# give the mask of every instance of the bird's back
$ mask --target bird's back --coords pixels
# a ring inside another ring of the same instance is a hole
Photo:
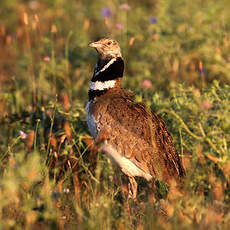
[[[168,181],[173,178],[178,179],[185,173],[180,159],[176,151],[166,125],[159,115],[150,110],[144,103],[136,103],[134,94],[121,88],[114,88],[105,93],[92,102],[90,104],[89,110],[94,116],[96,127],[98,133],[106,131],[106,142],[110,145],[122,156],[129,160],[146,173],[157,179],[161,179]]]

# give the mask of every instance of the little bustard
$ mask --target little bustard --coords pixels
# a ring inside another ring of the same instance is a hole
[[[102,139],[106,144],[103,149],[119,166],[123,172],[129,177],[129,185],[131,196],[135,199],[137,192],[137,184],[134,177],[142,177],[149,181],[161,178],[167,183],[172,179],[179,181],[185,174],[181,160],[174,146],[171,136],[163,119],[149,108],[143,103],[137,103],[135,100],[135,94],[122,88],[120,82],[123,75],[124,67],[124,63],[118,42],[110,38],[104,38],[94,42],[90,43],[89,46],[95,48],[99,56],[90,85],[89,93],[89,101],[86,106],[87,123],[91,134],[97,143]]]

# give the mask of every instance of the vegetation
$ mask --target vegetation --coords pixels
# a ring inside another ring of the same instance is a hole
[[[187,1],[159,0],[132,1],[44,0],[40,1],[13,0],[1,2],[0,15],[0,144],[0,229],[195,229],[230,229],[230,157],[229,153],[230,137],[230,24],[229,5],[228,1],[202,0]],[[154,200],[152,196],[147,194],[144,184],[139,186],[139,196],[137,202],[127,201],[122,182],[123,176],[103,154],[96,154],[91,151],[92,143],[86,124],[84,107],[87,101],[88,86],[96,59],[96,53],[86,46],[91,41],[102,36],[114,37],[120,42],[126,62],[126,70],[123,86],[136,92],[138,101],[142,98],[166,120],[178,151],[182,157],[187,174],[184,183],[184,189],[180,191],[172,184],[167,199]]]

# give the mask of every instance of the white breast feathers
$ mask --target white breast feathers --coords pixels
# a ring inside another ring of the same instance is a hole
[[[95,118],[89,111],[90,103],[92,103],[92,101],[89,101],[86,106],[85,108],[86,114],[86,118],[89,129],[90,132],[94,139],[96,139],[98,133],[97,130],[97,126]]]

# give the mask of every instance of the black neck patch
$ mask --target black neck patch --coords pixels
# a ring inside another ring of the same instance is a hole
[[[108,64],[110,60],[102,66],[101,67],[96,69],[94,73],[93,77],[91,81],[94,82],[99,81],[104,82],[109,80],[113,80],[117,78],[121,78],[123,77],[124,67],[124,62],[122,58],[120,57],[119,57],[106,68],[102,71],[100,72],[106,65],[107,64]],[[100,63],[100,59],[99,62],[97,63]]]
[[[102,95],[107,92],[107,89],[103,90],[90,90],[88,91],[89,101],[95,99],[93,98],[98,97]]]

